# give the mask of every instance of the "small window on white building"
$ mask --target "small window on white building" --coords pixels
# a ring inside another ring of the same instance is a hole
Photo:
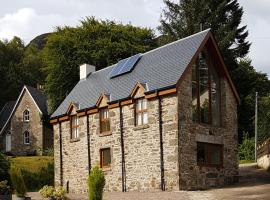
[[[25,110],[23,113],[23,121],[25,122],[29,122],[29,110]]]
[[[71,116],[71,139],[74,139],[79,138],[79,119],[76,115],[72,115],[74,116]]]
[[[23,138],[24,144],[30,144],[30,133],[27,131],[26,130],[23,134]]]

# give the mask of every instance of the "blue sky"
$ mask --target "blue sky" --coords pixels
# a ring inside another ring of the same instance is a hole
[[[64,25],[75,26],[86,16],[94,16],[98,18],[114,20],[125,23],[130,23],[137,26],[141,26],[155,28],[159,25],[160,14],[164,5],[162,0],[76,0],[48,0],[44,1],[30,0],[10,0],[4,2],[0,8],[0,39],[10,39],[15,35],[20,37],[27,43],[36,36],[43,33],[53,31],[56,26],[66,26]],[[244,7],[243,25],[248,25],[249,35],[248,39],[252,44],[249,55],[256,70],[264,72],[270,76],[270,57],[268,54],[268,49],[270,46],[270,0],[239,0],[240,5]]]

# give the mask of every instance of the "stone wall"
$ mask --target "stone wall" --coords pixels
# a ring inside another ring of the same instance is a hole
[[[160,176],[161,172],[160,163],[160,139],[158,119],[158,99],[153,99],[148,101],[149,124],[138,127],[134,127],[134,104],[123,106],[123,128],[125,152],[126,184],[127,191],[139,190],[140,191],[151,191],[160,190],[160,186],[161,180]],[[109,147],[111,150],[111,168],[104,170],[106,180],[105,191],[122,191],[122,170],[120,122],[120,108],[118,107],[109,110],[111,128],[111,132],[104,135],[100,135],[99,124],[99,113],[89,115],[90,146],[91,166],[99,165],[100,161],[100,149]],[[70,121],[61,122],[62,134],[63,164],[63,183],[65,186],[68,180],[70,192],[81,193],[85,193],[87,189],[86,181],[88,174],[88,164],[86,122],[86,116],[80,117],[80,140],[75,142],[70,142]],[[178,189],[177,138],[177,97],[175,95],[162,98],[162,111],[163,127],[165,182],[166,188],[170,190],[174,189]],[[55,181],[56,185],[60,185],[60,151],[59,128],[59,124],[55,124],[54,129],[55,169]]]
[[[222,118],[221,127],[216,127],[204,124],[193,123],[192,118],[192,109],[191,105],[192,101],[191,84],[191,69],[189,69],[183,78],[178,90],[179,130],[179,149],[180,185],[180,189],[188,190],[201,189],[205,189],[212,186],[221,186],[225,184],[233,182],[235,177],[238,173],[237,130],[237,102],[227,81],[223,78],[221,81],[221,108]],[[223,145],[223,167],[219,169],[214,167],[199,167],[197,164],[197,142],[203,142],[221,144]]]
[[[40,149],[41,151],[43,147],[43,125],[41,120],[41,116],[37,107],[28,92],[24,91],[23,95],[15,111],[12,116],[11,121],[11,143],[12,148],[11,152],[16,155],[25,155],[29,153],[33,153],[36,149],[38,153]],[[30,135],[30,144],[24,144],[23,139],[23,134],[25,131],[29,131]],[[29,122],[24,122],[23,119],[23,112],[27,109],[28,109],[30,113],[30,115]]]

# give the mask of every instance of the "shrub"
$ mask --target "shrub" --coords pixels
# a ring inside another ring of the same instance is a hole
[[[0,167],[1,165],[0,170],[0,181],[8,180],[8,181],[10,180],[9,171],[8,173],[10,166],[9,162],[4,154],[0,153]]]
[[[255,158],[254,159],[255,153],[255,141],[254,137],[250,138],[249,137],[248,133],[244,133],[243,136],[243,140],[242,144],[239,145],[239,159],[242,160],[254,160]]]
[[[89,200],[102,200],[103,193],[103,189],[105,185],[105,180],[104,175],[101,169],[97,166],[95,166],[91,171],[91,172],[88,179],[88,183],[89,191],[88,196],[89,194]]]
[[[19,197],[24,197],[26,193],[27,190],[25,185],[24,180],[21,173],[21,170],[15,167],[13,167],[10,169],[10,173],[12,185],[16,192],[16,195]]]
[[[4,180],[6,181],[1,181],[0,184],[0,195],[7,195],[11,194],[11,191],[10,186],[7,185],[8,181]]]
[[[49,198],[55,200],[64,200],[66,199],[65,195],[66,193],[64,189],[62,188],[64,187],[59,187],[55,188],[51,186],[47,186],[47,185],[45,186],[39,191],[40,195],[44,198]]]

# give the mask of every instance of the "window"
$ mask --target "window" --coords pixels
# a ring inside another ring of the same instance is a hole
[[[23,134],[23,140],[24,144],[30,144],[30,135],[28,131],[25,131]]]
[[[215,126],[219,126],[221,121],[220,106],[220,79],[218,74],[212,64],[208,56],[206,51],[203,51],[199,56],[199,58],[196,64],[192,66],[192,117],[194,122],[199,122],[204,123],[211,124]]]
[[[71,139],[74,139],[79,138],[79,120],[77,116],[75,115],[73,116],[71,116]]]
[[[138,99],[136,102],[136,114],[135,112],[136,118],[136,125],[140,126],[141,125],[147,124],[148,123],[148,119],[147,104],[147,100],[145,99]]]
[[[110,148],[104,148],[106,149],[101,149],[100,152],[100,167],[103,168],[110,167],[111,165],[111,153]]]
[[[213,144],[198,142],[197,145],[197,164],[202,166],[206,166],[221,167],[223,164],[223,150],[222,145],[217,144]]]
[[[23,113],[23,121],[25,122],[29,122],[29,110],[25,110]]]
[[[109,116],[109,112],[108,108],[103,108],[105,109],[101,109],[100,112],[100,133],[102,133],[109,132],[110,130],[110,123]]]

